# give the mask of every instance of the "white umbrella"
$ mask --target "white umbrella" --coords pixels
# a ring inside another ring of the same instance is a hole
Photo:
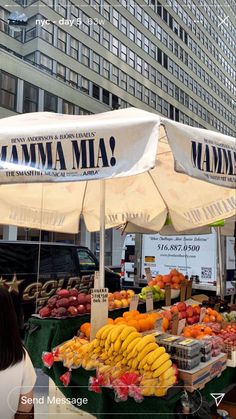
[[[89,116],[73,116],[45,113],[24,114],[0,120],[0,205],[1,223],[55,231],[73,233],[78,231],[79,217],[83,215],[88,230],[95,231],[118,226],[124,223],[151,231],[159,231],[165,223],[168,212],[174,227],[178,232],[201,227],[223,218],[232,217],[235,213],[236,200],[233,190],[191,178],[186,175],[175,172],[172,152],[166,138],[164,128],[160,128],[160,117],[137,109],[128,109]],[[101,270],[103,273],[103,252],[104,234],[101,239]],[[160,140],[157,149],[158,135]]]

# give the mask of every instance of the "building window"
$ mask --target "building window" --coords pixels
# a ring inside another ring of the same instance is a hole
[[[118,28],[119,26],[119,14],[116,9],[113,8],[113,13],[112,22],[114,26]]]
[[[110,77],[110,63],[106,60],[103,58],[102,65],[102,74],[105,78],[109,79]]]
[[[150,74],[149,72],[150,81],[154,83],[155,85],[156,83],[156,71],[154,67],[150,66]]]
[[[83,77],[81,77],[81,85],[80,90],[83,92],[87,94],[89,94],[89,80]]]
[[[47,42],[51,44],[53,44],[53,37],[54,25],[50,23],[45,26],[46,27],[41,27],[40,30],[40,37]],[[44,19],[42,16],[39,18]]]
[[[141,84],[137,82],[136,83],[136,97],[140,100],[142,100],[142,84]]]
[[[121,31],[126,35],[127,35],[127,20],[123,17],[121,17],[120,26]]]
[[[155,93],[151,91],[150,106],[155,109],[156,109],[156,95]]]
[[[112,52],[117,56],[118,56],[119,48],[119,44],[118,40],[114,37],[113,36],[112,43]]]
[[[102,99],[103,103],[107,104],[108,106],[109,104],[109,91],[105,89],[102,90],[102,96],[103,94]]]
[[[75,58],[77,61],[78,57],[79,43],[76,39],[71,37],[70,44],[70,53],[71,57]]]
[[[142,60],[138,55],[136,58],[136,68],[138,72],[142,73]]]
[[[75,105],[67,101],[63,100],[63,106],[62,110],[63,114],[69,114],[74,115],[75,113]]]
[[[148,78],[149,80],[149,65],[148,63],[144,61],[143,64],[143,73],[144,77]]]
[[[40,58],[40,67],[47,71],[50,71],[48,72],[52,73],[52,63],[53,65],[52,59],[41,53]]]
[[[57,112],[57,96],[54,95],[46,91],[44,93],[44,111],[55,112]]]
[[[58,28],[57,41],[57,47],[64,52],[66,52],[66,32],[65,32]]]
[[[120,105],[119,104],[119,99],[116,95],[112,94],[112,109],[119,109]]]
[[[55,10],[65,18],[66,17],[67,5],[66,7],[67,3],[67,0],[58,0],[58,5],[55,6]]]
[[[88,48],[84,45],[82,43],[81,54],[81,63],[87,66],[88,68],[90,65],[90,59],[89,48]]]
[[[61,78],[64,82],[66,78],[66,67],[62,65],[59,63],[57,63],[57,77]]]
[[[129,24],[129,37],[134,43],[135,41],[135,29],[133,25],[131,24]]]
[[[78,87],[78,74],[71,70],[70,69],[69,83],[74,87]]]
[[[142,47],[142,33],[137,30],[136,33],[136,41],[137,47],[138,45],[141,49]]]
[[[99,43],[100,43],[100,26],[98,25],[94,25],[92,26],[93,30],[92,35],[94,40]]]
[[[119,70],[116,66],[112,65],[112,81],[116,84],[118,85],[119,83]]]
[[[131,95],[135,96],[135,80],[131,77],[129,77],[129,81],[128,90]]]
[[[1,106],[8,108],[12,110],[16,110],[16,103],[17,83],[17,78],[12,76],[9,74],[2,71],[0,75],[1,77],[0,101]]]
[[[100,91],[99,86],[93,83],[92,92],[93,99],[94,98],[98,100],[100,99]]]
[[[126,62],[127,60],[127,47],[123,44],[121,42],[120,55],[122,60]]]
[[[107,49],[110,50],[110,33],[108,32],[104,29],[103,30],[103,41],[102,45]]]
[[[125,90],[127,90],[127,74],[122,71],[120,73],[120,87],[124,89]]]
[[[148,90],[145,86],[143,89],[144,101],[146,104],[149,104],[149,88]]]
[[[128,64],[133,68],[135,68],[135,55],[133,51],[129,50],[129,59]]]
[[[93,51],[92,58],[92,68],[95,72],[100,73],[100,56],[94,52]]]
[[[82,13],[82,25],[80,26],[82,30],[85,34],[89,35],[90,30],[90,26],[89,24],[90,20],[89,16],[84,13]]]

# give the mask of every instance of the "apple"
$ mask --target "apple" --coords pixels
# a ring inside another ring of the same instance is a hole
[[[194,309],[190,306],[188,306],[186,310],[187,316],[187,317],[191,317],[189,318],[193,317],[194,313]]]
[[[79,303],[77,297],[75,296],[70,296],[68,300],[69,300],[70,304],[70,306],[74,306],[74,307],[78,306]]]
[[[187,320],[187,324],[192,325],[195,323],[194,318],[195,317],[187,317],[186,322]]]
[[[114,310],[116,307],[114,301],[109,301],[108,308],[110,310]]]
[[[58,299],[56,303],[56,307],[58,308],[61,307],[65,307],[65,308],[69,307],[70,303],[69,298],[63,298],[65,297]]]
[[[87,304],[91,304],[91,294],[87,294],[89,295],[86,295],[85,299]]]
[[[180,319],[186,319],[187,315],[186,311],[182,311],[181,313],[180,311]]]
[[[70,295],[70,291],[66,289],[61,289],[56,291],[56,295],[57,295],[61,298],[69,297]]]
[[[185,303],[183,302],[179,302],[177,305],[178,311],[182,311],[185,312],[187,307]]]
[[[171,313],[174,314],[179,312],[178,308],[176,307],[178,306],[172,306],[170,309]]]
[[[84,293],[80,293],[77,298],[79,306],[80,305],[85,305],[87,303],[86,299],[87,295]]]
[[[79,293],[77,289],[73,288],[69,291],[70,295],[70,296],[74,296],[77,297]]]
[[[85,306],[81,304],[80,305],[79,304],[77,308],[78,314],[84,314],[86,311]]]
[[[78,313],[78,311],[76,307],[72,306],[70,306],[67,310],[68,313],[72,316],[76,316]]]
[[[50,298],[49,299],[47,303],[47,306],[51,309],[55,308],[57,300],[58,300],[58,296],[54,295],[56,296],[54,296]]]
[[[195,315],[193,316],[194,322],[194,323],[198,323],[200,319],[200,316],[199,315]]]
[[[92,304],[88,303],[86,305],[86,312],[90,313],[91,311],[91,305]]]
[[[51,314],[51,309],[50,311],[49,307],[44,307],[39,310],[39,315],[44,318],[45,317],[49,317]]]

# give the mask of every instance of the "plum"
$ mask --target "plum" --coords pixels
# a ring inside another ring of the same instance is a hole
[[[69,298],[63,298],[59,299],[56,303],[56,307],[58,308],[59,307],[65,307],[65,308],[69,307],[70,303]]]

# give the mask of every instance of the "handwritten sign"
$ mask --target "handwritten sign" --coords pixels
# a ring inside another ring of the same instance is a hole
[[[108,289],[106,288],[98,289],[100,288],[93,288],[91,291],[91,327],[90,340],[94,339],[98,330],[107,323],[108,315]]]
[[[186,319],[181,319],[180,321],[179,319],[177,333],[179,335],[181,335],[184,328],[186,324]]]
[[[147,279],[147,283],[148,282],[153,279],[152,278],[151,270],[148,266],[148,268],[145,268],[145,275]]]
[[[148,291],[146,294],[146,312],[148,312],[153,311],[154,307],[153,306],[153,295],[152,291]]]
[[[139,299],[139,295],[135,294],[137,295],[132,296],[131,298],[129,310],[131,311],[133,310],[137,310]]]
[[[200,313],[200,317],[199,322],[202,322],[204,317],[205,317],[206,313],[206,307],[202,307]]]

